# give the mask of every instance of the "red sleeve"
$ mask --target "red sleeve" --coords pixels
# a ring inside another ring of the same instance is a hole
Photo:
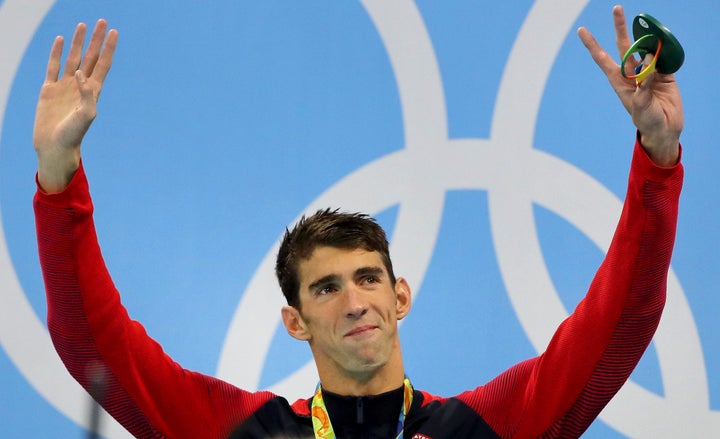
[[[48,195],[39,190],[34,198],[39,255],[46,287],[48,306],[48,327],[57,352],[73,377],[100,400],[104,408],[137,438],[171,438],[225,437],[243,420],[274,395],[267,392],[249,393],[214,378],[183,369],[163,352],[162,348],[148,336],[140,324],[130,319],[105,266],[97,240],[92,215],[93,209],[82,165],[66,190],[58,194]],[[99,377],[102,383],[101,390],[92,388]]]
[[[586,296],[571,315],[560,325],[544,354],[514,366],[484,386],[462,394],[458,397],[475,410],[503,437],[527,438],[546,437],[577,437],[583,433],[628,378],[651,340],[658,325],[665,302],[667,276],[674,242],[679,198],[683,177],[682,164],[665,169],[654,165],[640,144],[636,142],[624,208],[608,252],[593,280]]]

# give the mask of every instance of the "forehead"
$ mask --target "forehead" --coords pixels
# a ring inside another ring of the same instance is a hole
[[[348,249],[326,246],[319,246],[312,253],[309,258],[301,260],[298,267],[298,272],[301,289],[307,286],[318,279],[331,275],[342,277],[345,276],[350,276],[357,270],[361,268],[374,267],[378,267],[385,270],[381,254],[376,251],[370,251],[360,248]]]

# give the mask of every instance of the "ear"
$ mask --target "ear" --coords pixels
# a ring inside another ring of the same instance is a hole
[[[400,320],[404,318],[409,312],[411,308],[412,302],[412,296],[410,288],[405,278],[400,277],[396,281],[395,287],[396,303],[396,311],[397,319]]]
[[[303,319],[299,311],[295,307],[289,306],[283,306],[281,312],[283,323],[289,335],[296,339],[303,341],[310,341],[311,336]]]

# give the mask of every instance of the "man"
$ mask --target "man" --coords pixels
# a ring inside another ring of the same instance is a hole
[[[656,329],[664,305],[666,280],[675,233],[677,205],[683,177],[679,141],[684,121],[679,90],[672,75],[652,74],[640,84],[622,77],[619,66],[582,27],[578,35],[609,80],[638,129],[624,210],[610,248],[584,300],[558,329],[544,354],[516,365],[483,386],[446,399],[413,388],[405,373],[396,323],[410,312],[411,296],[408,281],[394,275],[383,230],[364,215],[325,210],[302,220],[285,235],[275,270],[288,303],[280,312],[289,335],[309,343],[321,379],[314,396],[291,403],[269,392],[249,392],[208,376],[186,370],[168,358],[137,322],[130,320],[103,262],[92,221],[92,206],[80,154],[80,143],[95,116],[98,96],[111,63],[119,35],[100,19],[83,56],[84,24],[78,25],[61,75],[62,38],[58,37],[52,47],[45,82],[40,93],[33,139],[38,158],[37,191],[35,203],[39,250],[48,296],[48,325],[55,346],[71,374],[91,392],[100,373],[104,389],[93,396],[136,437],[206,438],[233,437],[449,438],[478,437],[578,437],[629,377]],[[613,10],[619,52],[624,53],[630,45],[622,7]]]

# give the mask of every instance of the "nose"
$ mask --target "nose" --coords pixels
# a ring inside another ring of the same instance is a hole
[[[346,298],[346,316],[351,319],[358,319],[367,313],[369,308],[366,295],[353,286],[347,289],[345,296]]]

